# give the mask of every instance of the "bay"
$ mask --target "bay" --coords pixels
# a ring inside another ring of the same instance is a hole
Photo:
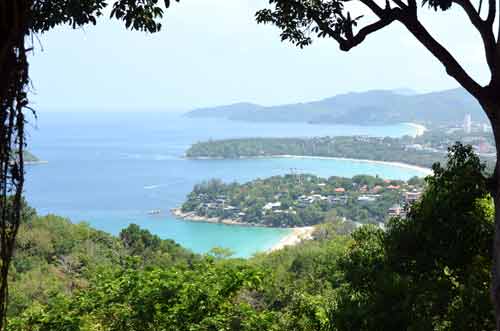
[[[123,228],[134,222],[163,238],[173,239],[196,252],[205,252],[216,246],[229,248],[242,258],[270,248],[290,231],[286,229],[253,228],[180,221],[170,215],[169,210],[180,205],[195,183],[212,178],[242,182],[265,177],[293,172],[310,173],[326,177],[334,175],[350,177],[357,174],[369,174],[394,179],[407,179],[415,175],[424,175],[417,170],[382,164],[365,163],[345,160],[302,159],[188,160],[182,158],[185,151],[193,142],[216,139],[247,137],[303,137],[353,135],[386,136],[396,137],[415,133],[415,128],[406,124],[386,126],[314,125],[300,123],[251,123],[214,119],[197,119],[187,118],[177,112],[41,112],[29,131],[29,150],[48,163],[28,167],[25,193],[28,201],[41,214],[52,213],[70,218],[74,222],[85,221],[94,227],[116,235]],[[161,209],[161,215],[150,216],[147,211]]]

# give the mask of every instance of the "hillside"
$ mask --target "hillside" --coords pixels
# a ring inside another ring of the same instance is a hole
[[[240,103],[209,108],[194,109],[185,116],[194,117],[228,118],[226,119],[259,122],[302,122],[348,124],[388,124],[406,122],[416,122],[430,124],[440,124],[461,123],[466,113],[470,113],[474,121],[488,121],[478,104],[463,88],[422,94],[402,93],[398,90],[376,90],[357,93],[351,93],[343,94],[317,101],[302,103],[271,106],[267,107],[250,103]]]

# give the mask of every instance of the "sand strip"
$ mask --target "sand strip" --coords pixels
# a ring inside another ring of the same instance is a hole
[[[394,166],[407,169],[415,170],[421,172],[426,175],[432,175],[433,173],[431,169],[419,166],[399,162],[385,161],[381,161],[364,159],[360,159],[337,157],[310,156],[290,155],[277,155],[273,156],[268,156],[275,158],[282,158],[305,159],[320,159],[329,160],[327,159],[336,160],[342,160],[356,162],[368,163],[385,165]]]
[[[303,241],[312,239],[312,235],[314,231],[314,226],[309,226],[307,227],[301,227],[292,229],[291,233],[282,238],[279,242],[269,249],[267,252],[271,252],[282,249],[287,246],[291,246],[299,244]]]

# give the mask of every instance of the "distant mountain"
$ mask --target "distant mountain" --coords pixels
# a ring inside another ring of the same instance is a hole
[[[250,103],[241,103],[217,107],[197,109],[185,114],[190,117],[205,117],[224,118],[235,120],[258,122],[300,122],[350,124],[386,124],[406,122],[415,122],[431,124],[440,124],[461,123],[466,113],[470,113],[473,121],[488,121],[476,100],[463,89],[455,89],[423,94],[415,94],[406,88],[399,90],[375,90],[363,92],[342,94],[333,97],[311,102],[273,106],[267,107]]]
[[[400,89],[396,89],[390,90],[393,92],[397,94],[404,95],[414,95],[419,94],[418,92],[412,89],[408,88],[398,88]]]

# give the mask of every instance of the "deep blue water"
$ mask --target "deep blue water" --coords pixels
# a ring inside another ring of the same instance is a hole
[[[37,122],[30,131],[29,150],[49,164],[29,166],[27,170],[26,195],[29,202],[42,214],[52,213],[68,217],[74,222],[86,221],[96,228],[115,234],[131,223],[135,223],[164,238],[170,238],[197,252],[204,252],[215,246],[227,247],[235,251],[238,256],[248,256],[257,251],[269,248],[290,231],[285,229],[270,229],[239,227],[214,224],[194,223],[176,220],[168,212],[170,208],[179,206],[196,183],[212,178],[220,178],[226,181],[247,181],[260,177],[289,173],[293,167],[296,171],[324,176],[352,176],[356,174],[377,174],[383,178],[405,179],[422,173],[412,170],[391,166],[336,160],[284,159],[214,160],[187,160],[182,158],[184,151],[194,142],[210,139],[245,137],[331,136],[343,135],[399,136],[413,133],[414,129],[406,124],[380,127],[330,126],[299,124],[249,123],[207,119],[188,119],[177,114],[144,112],[128,113],[69,113],[40,113]],[[162,215],[150,216],[146,213],[153,209],[162,209]]]

